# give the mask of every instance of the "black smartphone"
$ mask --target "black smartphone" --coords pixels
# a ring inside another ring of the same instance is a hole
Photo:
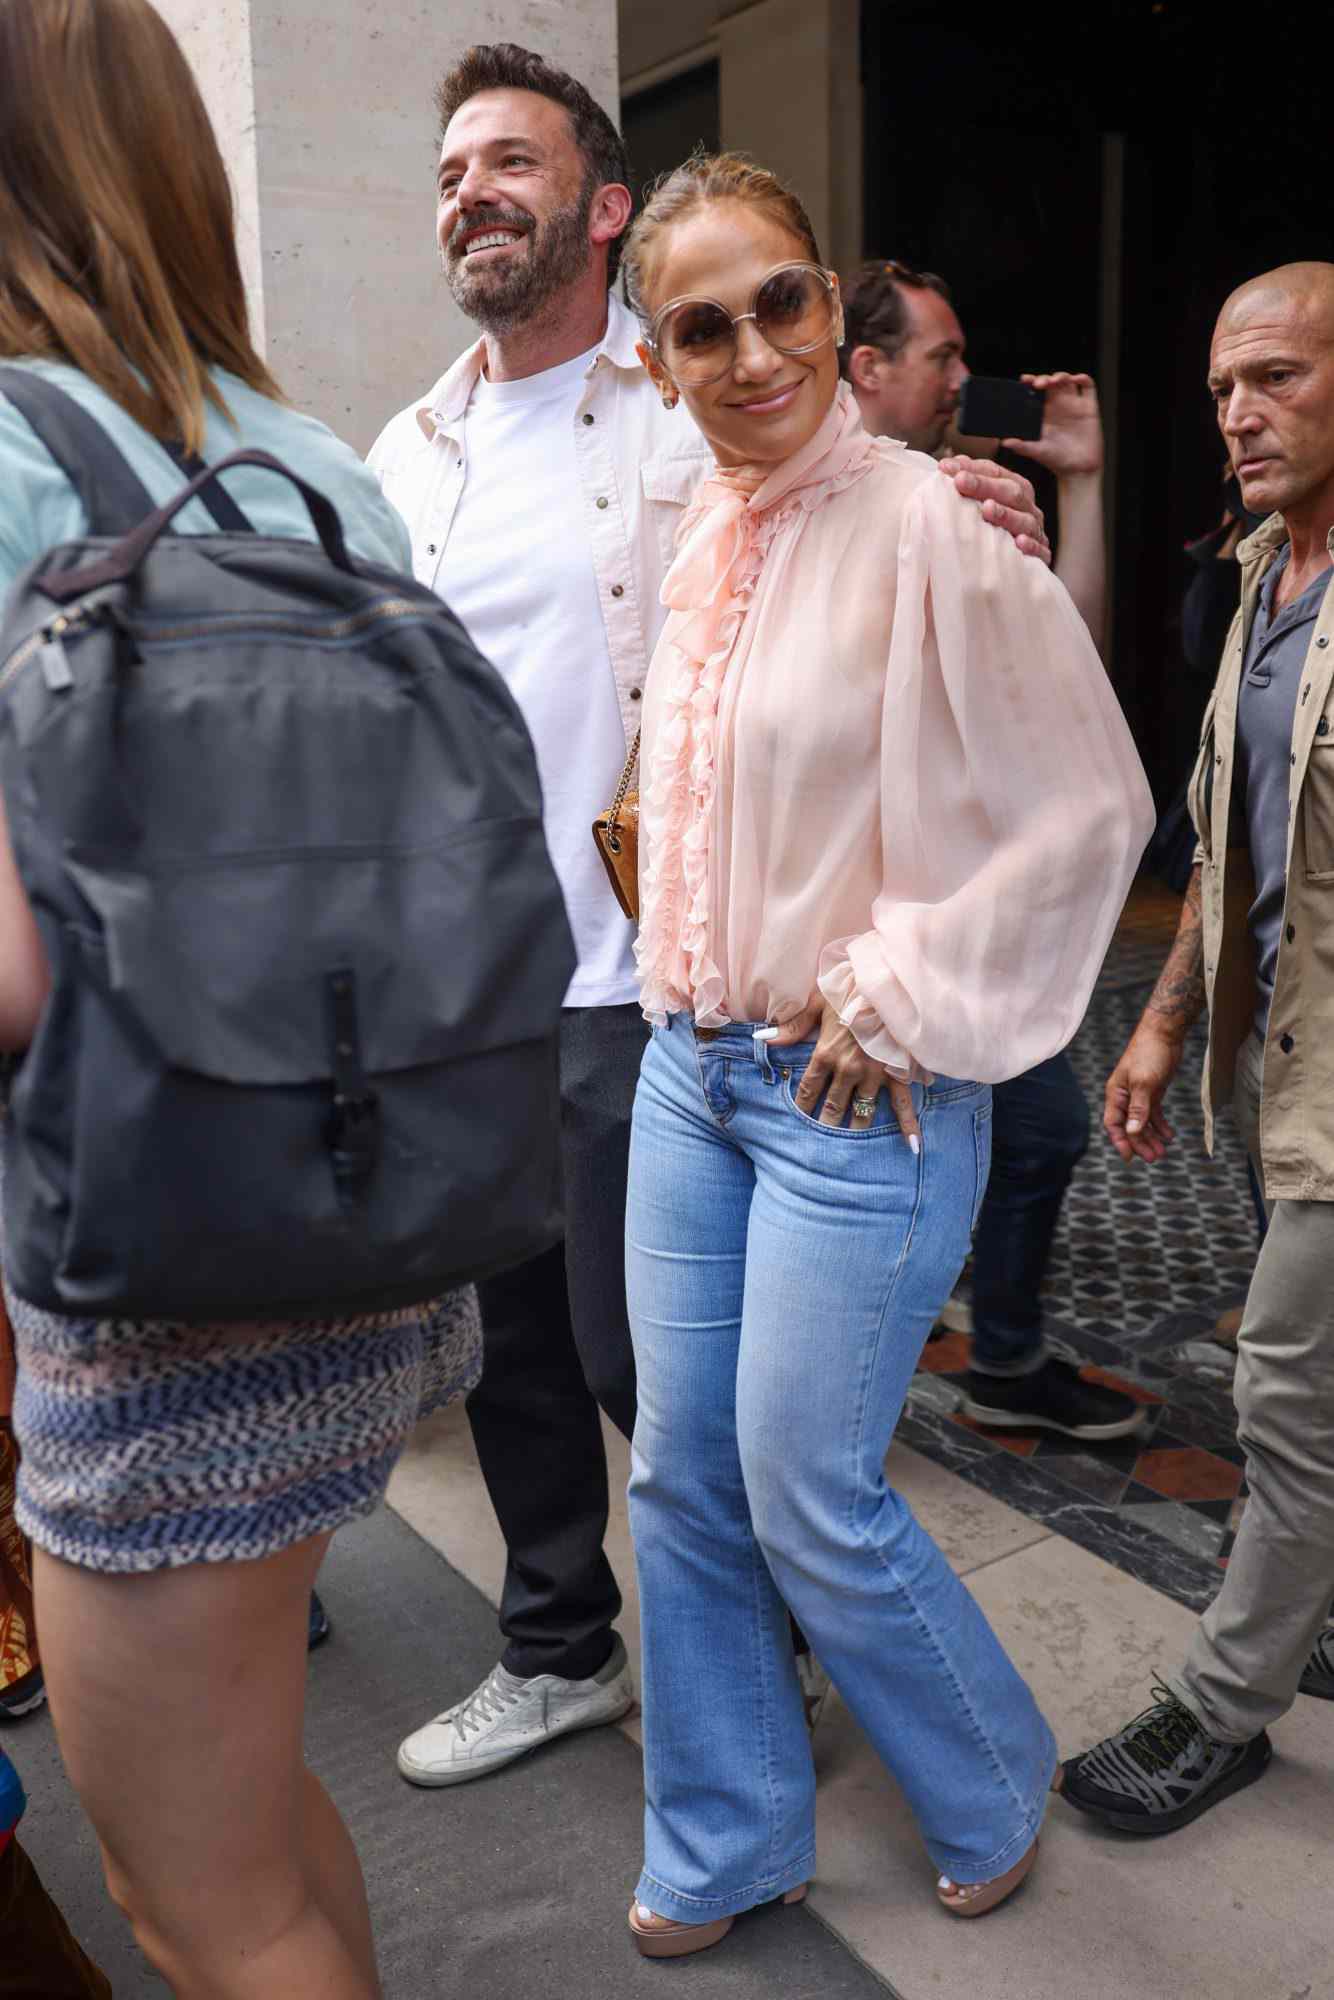
[[[1041,392],[1019,381],[1005,378],[990,378],[973,375],[964,382],[955,424],[961,434],[1000,439],[1011,437],[1028,440],[1040,439],[1043,424],[1044,396]]]

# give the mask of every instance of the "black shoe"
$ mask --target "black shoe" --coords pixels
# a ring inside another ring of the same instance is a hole
[[[11,1685],[0,1689],[0,1720],[13,1720],[35,1712],[46,1703],[43,1672],[37,1666]]]
[[[1113,1440],[1128,1435],[1143,1426],[1144,1410],[1130,1395],[1083,1379],[1071,1363],[1050,1357],[1038,1369],[1021,1377],[1002,1377],[969,1370],[962,1412],[982,1425],[1025,1430],[1045,1429],[1090,1442]]]
[[[1087,1752],[1066,1761],[1062,1770],[1061,1795],[1074,1807],[1124,1832],[1154,1836],[1182,1827],[1226,1797],[1257,1780],[1271,1760],[1272,1746],[1266,1732],[1240,1745],[1219,1743],[1207,1735],[1195,1716],[1165,1688],[1155,1685],[1153,1692],[1160,1698],[1125,1728]]]
[[[308,1652],[312,1651],[324,1643],[331,1635],[331,1624],[322,1602],[313,1590],[310,1597],[308,1631]]]
[[[1334,1700],[1334,1617],[1326,1625],[1319,1636],[1299,1683],[1299,1692],[1322,1699]]]

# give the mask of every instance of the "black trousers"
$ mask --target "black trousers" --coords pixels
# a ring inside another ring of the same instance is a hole
[[[973,1366],[1002,1376],[1025,1373],[1043,1353],[1041,1290],[1062,1205],[1074,1169],[1088,1148],[1090,1127],[1089,1109],[1068,1054],[1061,1053],[1020,1076],[993,1088],[992,1152],[990,1176],[973,1241]]]
[[[483,1374],[466,1403],[478,1457],[509,1553],[500,1610],[504,1666],[523,1678],[549,1672],[571,1679],[592,1676],[608,1659],[621,1598],[603,1548],[608,1516],[608,1475],[598,1405],[628,1438],[635,1421],[635,1370],[625,1302],[624,1225],[631,1111],[647,1031],[637,1004],[564,1010],[561,1035],[561,1148],[566,1224],[565,1242],[535,1260],[479,1285],[484,1339]]]

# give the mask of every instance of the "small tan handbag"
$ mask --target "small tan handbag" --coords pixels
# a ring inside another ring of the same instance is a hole
[[[637,732],[625,764],[611,807],[594,821],[592,832],[618,904],[628,919],[637,924],[639,917],[638,863],[639,793],[629,789],[639,757],[640,736]]]

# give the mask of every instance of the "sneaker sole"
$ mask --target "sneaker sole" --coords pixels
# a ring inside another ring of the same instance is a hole
[[[1266,1737],[1263,1753],[1253,1767],[1243,1763],[1228,1777],[1197,1799],[1171,1811],[1151,1815],[1120,1813],[1082,1800],[1071,1788],[1068,1775],[1060,1794],[1076,1809],[1119,1831],[1142,1837],[1151,1837],[1172,1832],[1190,1823],[1215,1805],[1254,1782],[1264,1774],[1272,1758],[1272,1745]]]
[[[1024,1430],[1048,1430],[1083,1441],[1096,1442],[1109,1441],[1132,1434],[1144,1425],[1144,1412],[1140,1409],[1131,1417],[1102,1425],[1069,1426],[1039,1416],[1006,1411],[983,1405],[965,1395],[961,1407],[962,1413],[977,1422],[993,1428]]]
[[[47,1695],[44,1686],[20,1702],[8,1703],[0,1701],[0,1721],[22,1718],[35,1712],[46,1704]]]
[[[622,1719],[634,1706],[634,1692],[627,1692],[623,1700],[614,1710],[555,1726],[530,1744],[470,1762],[462,1768],[451,1766],[446,1769],[429,1771],[406,1760],[400,1751],[396,1760],[400,1776],[420,1788],[445,1788],[480,1778],[521,1759],[563,1736],[614,1723]]]

